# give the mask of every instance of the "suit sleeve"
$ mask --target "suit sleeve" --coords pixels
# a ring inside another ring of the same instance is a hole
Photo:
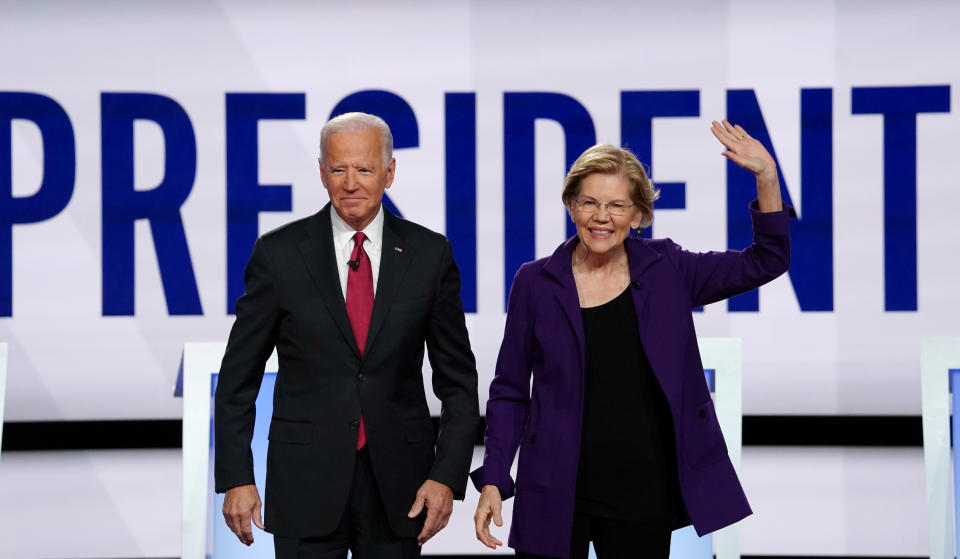
[[[446,485],[453,490],[455,498],[463,500],[479,422],[478,382],[475,360],[470,345],[460,293],[460,277],[449,242],[445,242],[440,267],[440,278],[430,315],[426,341],[428,354],[433,372],[432,377],[433,391],[442,404],[439,435],[436,448],[436,456],[428,478]]]
[[[524,276],[525,266],[522,266],[515,276],[510,292],[504,332],[486,410],[487,430],[484,438],[485,450],[483,465],[471,474],[471,479],[478,490],[487,485],[497,486],[503,500],[514,495],[514,481],[510,475],[510,469],[519,446],[523,428],[530,408],[530,382],[533,364],[534,344],[534,316],[529,277]]]
[[[754,234],[752,244],[743,250],[697,253],[686,251],[668,239],[667,255],[673,262],[686,284],[691,300],[691,306],[696,307],[719,301],[748,291],[771,281],[786,272],[790,263],[789,220],[796,215],[793,208],[785,204],[783,210],[764,213],[759,210],[755,200],[748,205]]]
[[[244,273],[246,288],[236,305],[236,318],[230,334],[218,378],[215,396],[215,488],[218,493],[237,486],[255,483],[251,445],[256,412],[255,403],[263,377],[265,364],[274,347],[278,318],[278,306],[275,293],[273,270],[263,241],[258,238]]]

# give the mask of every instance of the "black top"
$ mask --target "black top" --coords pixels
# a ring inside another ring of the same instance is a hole
[[[619,519],[671,522],[676,517],[679,495],[674,432],[667,400],[651,368],[640,340],[631,290],[629,286],[622,294],[603,305],[581,309],[586,343],[586,367],[583,414],[575,507],[578,512]]]

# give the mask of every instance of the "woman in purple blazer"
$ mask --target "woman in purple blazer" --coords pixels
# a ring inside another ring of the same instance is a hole
[[[750,205],[755,240],[743,251],[689,253],[668,239],[646,240],[630,234],[652,223],[653,202],[658,194],[633,153],[607,145],[592,146],[572,165],[561,196],[578,231],[549,257],[525,264],[517,272],[510,292],[505,330],[487,406],[484,463],[470,475],[481,494],[475,518],[477,538],[492,549],[503,544],[489,533],[490,519],[502,527],[501,500],[516,496],[508,544],[520,556],[585,558],[591,540],[600,558],[668,557],[671,530],[692,523],[701,535],[734,523],[752,513],[729,457],[703,374],[691,310],[755,288],[783,274],[789,266],[789,209],[782,206],[775,162],[763,146],[739,126],[714,122],[712,132],[727,149],[725,156],[757,176],[757,200]],[[520,454],[515,484],[509,473],[518,447]]]

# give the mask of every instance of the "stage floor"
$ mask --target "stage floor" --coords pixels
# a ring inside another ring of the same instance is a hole
[[[922,448],[859,448],[745,447],[743,457],[743,481],[755,514],[739,524],[742,555],[928,557]],[[118,558],[171,558],[180,556],[181,459],[180,450],[125,451],[8,452],[0,460],[0,557],[65,559]],[[478,494],[471,489],[464,503],[456,503],[451,524],[425,548],[425,555],[482,554],[486,551],[474,538],[471,518]],[[474,463],[482,459],[482,449],[476,448]],[[498,532],[505,538],[505,527]]]

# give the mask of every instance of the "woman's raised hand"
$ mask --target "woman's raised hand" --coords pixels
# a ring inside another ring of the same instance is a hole
[[[728,149],[721,154],[741,167],[755,174],[759,178],[776,178],[776,165],[772,157],[760,141],[753,138],[739,125],[731,125],[727,120],[721,122],[713,121],[711,130],[714,136]]]
[[[502,501],[499,489],[494,485],[485,485],[482,488],[480,497],[474,519],[475,519],[476,538],[491,549],[495,549],[499,546],[504,545],[501,541],[491,535],[489,531],[489,526],[491,518],[499,528],[503,525],[501,514]]]
[[[711,130],[713,135],[728,149],[721,154],[739,166],[753,173],[756,177],[757,185],[758,207],[761,212],[780,211],[782,207],[778,175],[775,161],[760,141],[753,138],[739,125],[731,125],[727,120],[721,122],[713,121]]]

